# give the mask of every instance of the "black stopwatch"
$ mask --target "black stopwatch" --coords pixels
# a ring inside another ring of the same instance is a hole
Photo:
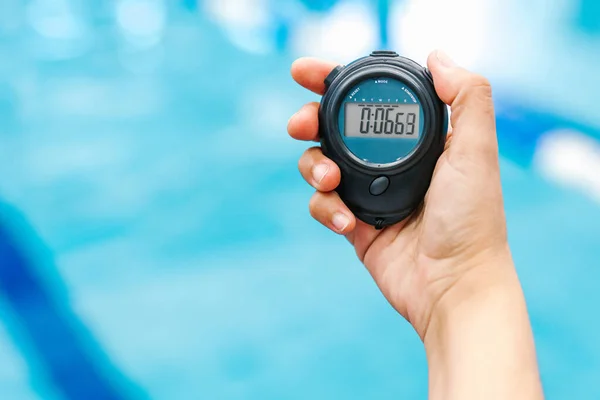
[[[359,219],[379,229],[399,222],[412,213],[421,203],[428,189],[436,163],[444,149],[448,120],[447,108],[436,94],[431,76],[427,70],[415,62],[390,51],[377,51],[346,66],[337,66],[325,80],[326,92],[322,99],[319,112],[319,127],[322,149],[325,155],[337,163],[341,171],[341,183],[336,190],[344,202]]]

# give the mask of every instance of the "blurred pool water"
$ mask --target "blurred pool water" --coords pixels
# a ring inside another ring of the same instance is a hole
[[[0,392],[5,399],[120,398],[193,399],[426,398],[426,362],[418,337],[384,300],[346,243],[311,220],[306,207],[311,194],[296,170],[297,157],[311,144],[293,142],[285,133],[287,119],[301,104],[319,99],[292,84],[288,70],[293,58],[305,53],[327,54],[344,63],[387,40],[389,45],[418,57],[430,42],[411,42],[393,27],[381,30],[377,22],[420,13],[413,1],[196,1],[123,0],[104,3],[93,9],[84,1],[8,0],[0,5],[0,166],[0,305]],[[498,126],[510,240],[529,303],[548,398],[597,399],[600,393],[596,383],[600,368],[599,323],[592,318],[598,303],[600,214],[598,186],[589,166],[598,165],[598,119],[591,99],[600,89],[596,76],[584,82],[575,74],[567,107],[547,99],[563,89],[562,82],[547,88],[529,69],[547,49],[544,42],[527,53],[517,67],[506,61],[494,70],[466,45],[458,55],[490,74],[497,90]],[[564,40],[545,58],[557,60],[550,77],[577,66],[577,71],[593,71],[599,53],[586,53],[598,43],[596,26],[586,18],[585,39],[573,54],[584,58],[564,60],[562,47],[574,33],[558,32]],[[527,16],[532,7],[509,2],[504,11]],[[339,34],[355,26],[365,35],[355,42]],[[529,27],[541,36],[550,13]],[[567,1],[555,1],[555,8],[565,9]]]

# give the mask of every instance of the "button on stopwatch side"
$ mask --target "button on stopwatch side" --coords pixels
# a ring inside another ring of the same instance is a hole
[[[339,74],[344,68],[344,67],[340,65],[341,66],[336,66],[325,79],[324,82],[327,90],[333,81]]]

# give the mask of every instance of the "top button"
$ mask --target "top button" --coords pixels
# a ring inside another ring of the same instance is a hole
[[[400,56],[395,52],[393,51],[383,50],[380,50],[372,52],[371,56],[376,57],[396,57]]]

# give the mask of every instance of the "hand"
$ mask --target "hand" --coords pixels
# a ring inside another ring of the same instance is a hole
[[[467,295],[475,290],[482,291],[505,280],[513,282],[513,268],[508,246],[500,180],[497,140],[491,86],[485,78],[458,67],[443,53],[437,52],[429,56],[428,63],[439,97],[451,107],[451,127],[444,152],[438,162],[423,206],[405,221],[380,231],[356,219],[334,190],[340,184],[340,170],[334,162],[324,156],[319,147],[310,148],[300,159],[299,168],[303,178],[317,190],[310,202],[310,211],[313,217],[337,233],[345,235],[391,305],[412,324],[424,340],[432,317],[443,305],[450,293],[458,291]],[[336,64],[312,59],[300,59],[292,65],[292,76],[301,86],[322,95],[325,89],[323,81]],[[289,120],[288,131],[293,138],[301,140],[318,140],[318,103],[312,103],[305,106]]]
[[[495,120],[490,85],[486,79],[458,67],[443,53],[437,52],[429,56],[428,63],[438,96],[451,107],[451,127],[445,149],[436,166],[431,184],[422,206],[403,222],[380,231],[357,220],[334,191],[340,182],[340,171],[336,164],[324,156],[318,147],[311,148],[300,158],[299,167],[304,179],[318,190],[309,203],[312,216],[334,231],[347,237],[388,301],[411,323],[424,342],[429,366],[429,398],[433,400],[509,399],[543,399],[533,339],[525,302],[508,247],[500,179]],[[336,65],[312,59],[300,59],[292,66],[292,75],[299,84],[319,94],[325,90],[323,80]],[[318,140],[318,103],[310,103],[290,119],[288,130],[292,137],[302,140]]]

